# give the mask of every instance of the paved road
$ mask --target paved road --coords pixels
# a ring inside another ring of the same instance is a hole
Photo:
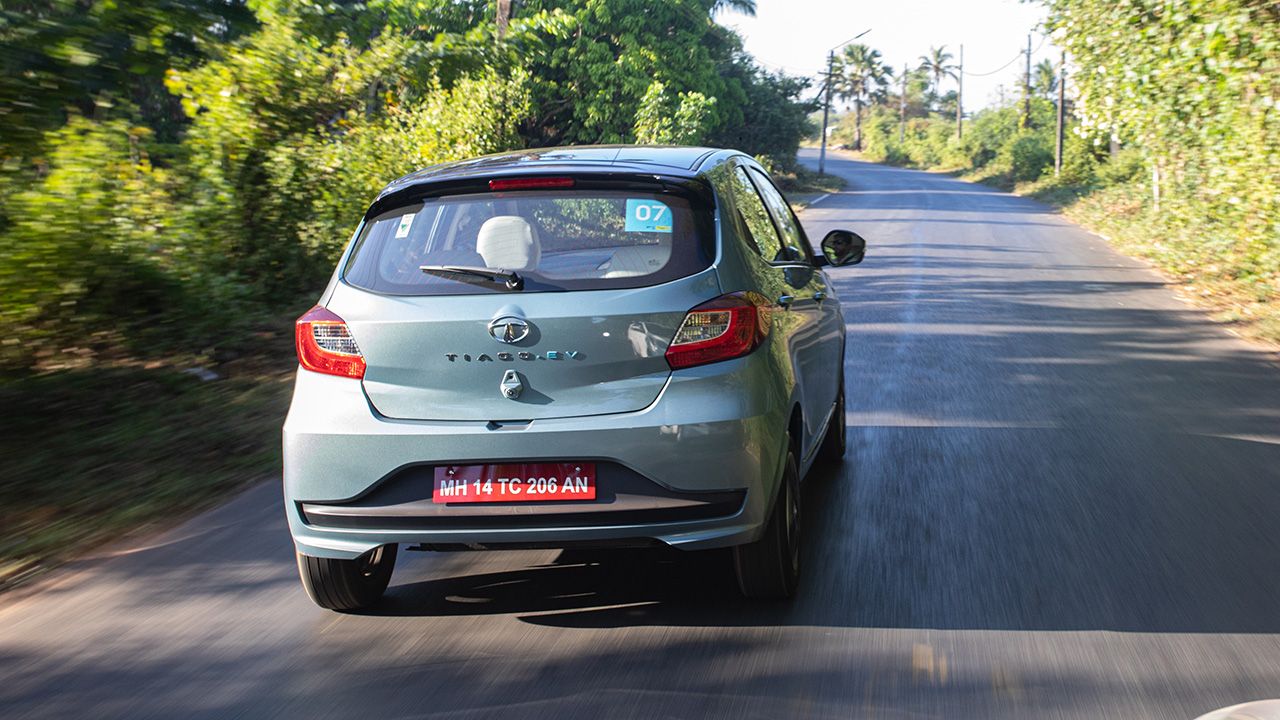
[[[841,472],[816,477],[805,492],[810,538],[801,597],[790,606],[750,606],[734,598],[721,555],[518,553],[417,555],[403,559],[388,600],[375,614],[342,617],[312,608],[298,587],[276,487],[263,486],[145,546],[82,563],[41,592],[0,605],[0,717],[108,718],[763,718],[1190,718],[1213,708],[1280,694],[1280,367],[1173,297],[1156,276],[1036,203],[938,176],[835,159],[830,165],[852,184],[805,212],[813,236],[840,225],[864,232],[872,246],[865,265],[835,272],[849,322],[848,379],[849,459]]]

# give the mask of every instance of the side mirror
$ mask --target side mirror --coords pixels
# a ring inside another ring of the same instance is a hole
[[[858,264],[864,260],[866,248],[866,241],[860,236],[850,231],[842,230],[834,230],[827,234],[821,242],[822,252],[829,265],[838,267]]]

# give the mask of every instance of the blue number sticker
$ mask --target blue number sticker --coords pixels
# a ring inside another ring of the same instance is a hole
[[[628,232],[647,232],[670,233],[672,229],[671,212],[668,206],[658,201],[637,199],[626,199],[626,216],[624,230]]]

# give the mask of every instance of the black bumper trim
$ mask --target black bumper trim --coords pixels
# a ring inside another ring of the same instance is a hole
[[[402,530],[535,528],[540,527],[581,527],[662,524],[729,517],[741,511],[746,494],[745,490],[706,492],[679,492],[668,489],[617,463],[597,462],[597,500],[499,504],[437,504],[432,501],[434,465],[421,465],[404,468],[358,499],[342,502],[298,502],[298,508],[304,522],[317,528]]]

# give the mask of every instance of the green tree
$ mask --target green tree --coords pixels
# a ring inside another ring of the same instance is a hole
[[[946,49],[945,45],[938,47],[931,47],[928,53],[920,57],[919,69],[925,72],[930,79],[929,91],[931,102],[938,97],[941,91],[941,85],[943,78],[956,78],[958,69],[956,65],[951,64],[952,56]]]
[[[672,98],[661,82],[654,81],[649,87],[640,104],[634,123],[635,142],[642,144],[681,145],[694,145],[702,143],[709,123],[711,112],[715,104],[715,98],[708,98],[699,92],[683,92]]]
[[[1078,98],[1077,110],[1086,129],[1116,136],[1146,156],[1153,218],[1170,225],[1165,231],[1176,237],[1186,233],[1179,251],[1191,268],[1222,268],[1235,280],[1255,287],[1259,298],[1280,298],[1280,156],[1280,5],[1262,0],[1142,0],[1125,4],[1102,0],[1048,0],[1050,29],[1061,33],[1063,45],[1077,68],[1071,79]]]
[[[1058,84],[1057,67],[1049,59],[1044,59],[1032,67],[1032,91],[1034,95],[1048,99],[1052,99],[1057,90]]]
[[[745,92],[745,98],[739,109],[741,120],[725,123],[708,137],[709,144],[739,149],[752,155],[766,157],[774,168],[785,171],[793,169],[796,163],[796,151],[801,141],[814,130],[807,116],[821,106],[815,97],[805,101],[802,96],[811,85],[808,79],[772,73],[760,68],[746,53],[737,53],[731,61],[724,64],[720,72],[727,82],[739,84]]]
[[[171,72],[170,85],[193,120],[185,142],[187,190],[192,221],[208,232],[215,266],[239,275],[263,297],[285,297],[314,288],[366,203],[386,181],[422,165],[520,145],[515,128],[528,114],[527,74],[505,65],[500,48],[494,60],[504,69],[471,71],[466,57],[460,77],[456,57],[442,55],[434,66],[421,63],[421,47],[402,33],[383,32],[362,48],[339,35],[331,44],[306,32],[307,19],[265,10],[263,28],[227,49],[222,59],[189,72]],[[511,24],[506,35],[514,43],[528,28],[529,18]],[[452,70],[450,80],[431,74],[433,67]],[[383,153],[363,156],[346,152],[355,147]],[[319,179],[325,173],[338,175],[338,182],[326,185]],[[495,30],[488,25],[481,30],[493,39]],[[380,132],[387,137],[381,144],[373,140]],[[317,198],[330,198],[319,208]],[[463,44],[468,53],[473,38]]]
[[[671,0],[657,4],[644,0],[531,0],[518,6],[517,18],[548,10],[560,11],[573,20],[573,35],[555,44],[545,56],[532,58],[526,64],[534,85],[534,112],[522,129],[532,146],[623,142],[633,136],[633,124],[644,97],[655,80],[672,94],[695,92],[717,100],[708,120],[713,130],[740,119],[745,93],[739,84],[726,81],[717,71],[721,61],[730,57],[739,44],[735,35],[712,20],[713,3],[703,0]]]
[[[252,29],[256,22],[242,0],[167,0],[163,3],[117,2],[110,0],[32,0],[0,4],[0,115],[5,129],[0,135],[0,156],[30,156],[41,153],[45,134],[67,123],[69,110],[85,118],[141,120],[160,132],[162,139],[172,141],[181,127],[182,113],[163,87],[164,72],[170,67],[190,67],[209,57],[211,49]]]
[[[740,38],[713,19],[724,12],[753,13],[752,0],[525,0],[167,0],[127,3],[110,0],[35,0],[0,4],[0,116],[6,123],[0,146],[0,314],[13,331],[0,350],[0,362],[21,367],[88,345],[161,353],[177,344],[206,353],[244,336],[248,323],[311,295],[328,274],[369,200],[388,180],[426,165],[529,145],[615,141],[726,144],[789,166],[806,128],[805,80],[763,72],[743,50]]]
[[[9,330],[0,352],[4,364],[26,366],[51,349],[75,348],[77,353],[92,353],[129,338],[157,315],[181,316],[183,283],[198,266],[179,234],[172,232],[174,201],[164,172],[153,167],[145,147],[150,132],[117,119],[98,123],[74,114],[65,126],[46,135],[40,143],[49,148],[42,175],[3,199],[10,222],[0,243],[0,320]]]
[[[722,12],[733,12],[749,16],[755,16],[757,8],[755,0],[713,0],[710,10],[712,15],[717,15]]]
[[[837,58],[835,73],[833,79],[835,91],[841,99],[854,101],[855,130],[854,147],[861,151],[863,142],[862,131],[862,117],[864,105],[883,95],[887,84],[892,76],[892,71],[883,61],[879,52],[863,44],[854,44],[846,47]]]

